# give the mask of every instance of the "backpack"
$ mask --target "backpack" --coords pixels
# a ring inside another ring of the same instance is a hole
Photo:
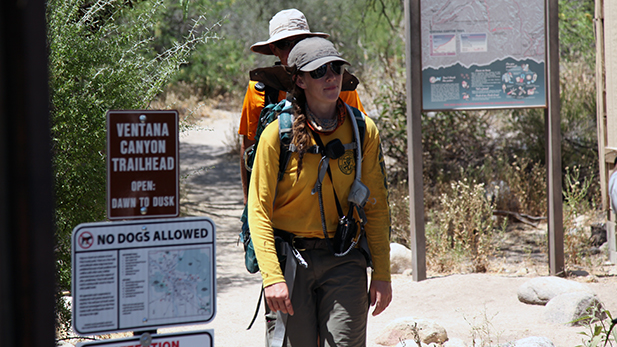
[[[286,99],[276,103],[269,104],[262,109],[255,136],[255,143],[246,149],[244,153],[244,166],[250,174],[253,166],[258,143],[262,132],[272,122],[277,119],[279,120],[279,132],[281,148],[279,162],[279,170],[277,182],[281,180],[282,178],[291,153],[289,146],[291,142],[293,119],[293,108],[291,102]],[[243,242],[245,254],[245,266],[249,273],[255,273],[259,271],[254,249],[250,236],[250,231],[248,223],[248,204],[246,204],[241,217],[242,225],[239,240]]]
[[[249,174],[252,170],[256,151],[260,137],[264,129],[277,118],[279,121],[279,133],[281,149],[279,160],[279,169],[277,179],[277,183],[282,179],[290,157],[293,150],[290,145],[291,143],[293,119],[293,107],[291,103],[287,98],[277,103],[270,103],[262,109],[255,137],[255,143],[244,151],[244,164]],[[253,244],[250,235],[250,228],[248,224],[248,204],[245,206],[241,217],[242,225],[241,231],[239,236],[244,246],[245,256],[245,267],[249,273],[255,273],[259,271],[259,267],[257,261]],[[361,146],[363,146],[366,129],[366,125],[363,114],[359,110],[350,107],[357,123]]]

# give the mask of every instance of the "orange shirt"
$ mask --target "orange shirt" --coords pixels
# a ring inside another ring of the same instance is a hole
[[[247,89],[243,104],[238,134],[245,136],[248,140],[254,140],[259,119],[259,116],[265,104],[265,91],[260,91],[255,88],[256,81],[251,80]],[[366,114],[356,90],[351,91],[342,91],[340,94],[340,98],[349,105],[358,109]],[[278,100],[283,100],[286,96],[286,92],[282,91],[279,91]]]

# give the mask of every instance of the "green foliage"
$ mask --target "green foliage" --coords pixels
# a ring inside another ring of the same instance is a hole
[[[367,65],[367,61],[386,61],[403,56],[404,42],[396,32],[401,32],[403,11],[401,2],[390,0],[375,0],[353,1],[337,0],[299,1],[281,0],[262,2],[194,0],[184,16],[190,19],[203,13],[202,8],[206,7],[210,9],[211,17],[224,18],[217,23],[217,42],[207,50],[198,48],[175,80],[194,85],[195,90],[208,96],[214,96],[227,93],[240,93],[245,90],[248,79],[248,71],[257,67],[273,65],[277,57],[257,54],[250,51],[250,46],[257,42],[267,40],[269,36],[268,27],[270,19],[282,9],[296,8],[304,13],[309,23],[311,31],[327,32],[341,53],[352,63],[351,72],[358,74],[373,67]],[[165,43],[176,39],[169,31],[179,26],[183,13],[183,6],[170,0],[166,0],[167,10],[157,26],[157,42]]]
[[[217,39],[214,45],[203,47],[197,49],[191,59],[191,63],[182,66],[179,73],[175,79],[176,82],[183,81],[191,84],[202,93],[209,96],[220,95],[230,92],[240,92],[241,86],[246,87],[249,65],[254,60],[253,56],[247,56],[242,53],[242,43],[232,39]]]
[[[70,247],[72,230],[80,223],[105,220],[106,178],[105,147],[106,141],[105,114],[108,109],[144,109],[168,82],[196,45],[204,43],[207,37],[207,31],[198,31],[200,22],[195,22],[182,41],[161,52],[156,52],[151,45],[157,16],[163,8],[161,1],[142,1],[138,2],[106,0],[91,2],[84,0],[49,0],[47,8],[52,133],[56,204],[55,213],[58,292],[71,290],[71,270]],[[63,308],[62,299],[58,296],[58,311],[60,315],[60,325],[69,326],[67,312]]]
[[[590,309],[589,314],[576,320],[585,322],[585,325],[589,332],[580,332],[581,335],[586,336],[586,338],[581,345],[577,345],[577,347],[584,347],[613,346],[617,345],[617,330],[614,329],[617,323],[617,319],[613,319],[609,311],[605,309],[598,308],[596,305]]]
[[[594,0],[559,0],[559,30],[560,50],[561,58],[567,61],[583,61],[593,69],[595,62],[595,55],[594,12],[595,4]]]

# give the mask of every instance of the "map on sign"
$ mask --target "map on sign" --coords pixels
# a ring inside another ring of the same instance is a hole
[[[185,249],[187,250],[150,251],[148,255],[149,261],[149,320],[210,315],[212,310],[211,295],[210,261],[211,257],[207,249]]]
[[[421,32],[423,83],[423,110],[436,109],[518,107],[541,106],[545,105],[545,91],[544,74],[546,41],[545,36],[545,3],[541,0],[482,1],[478,0],[421,0]]]

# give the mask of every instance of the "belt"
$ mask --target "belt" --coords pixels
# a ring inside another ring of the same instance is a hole
[[[312,250],[317,249],[329,249],[328,246],[327,240],[322,238],[306,238],[298,236],[280,229],[274,229],[274,236],[279,237],[292,246],[292,248],[298,251]]]
[[[318,249],[328,249],[328,245],[326,240],[322,238],[309,238],[295,237],[291,245],[299,251],[311,250]]]

